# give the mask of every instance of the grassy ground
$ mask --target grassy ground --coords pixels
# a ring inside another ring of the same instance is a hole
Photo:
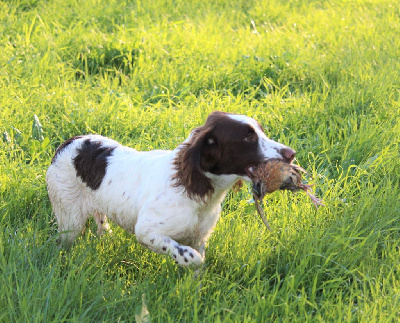
[[[396,0],[281,1],[221,0],[217,1],[31,0],[0,1],[0,130],[3,134],[0,147],[0,322],[93,321],[216,322],[311,321],[342,321],[387,322],[400,320],[400,120],[399,116],[400,78],[400,9]],[[112,236],[96,237],[93,223],[70,250],[60,250],[56,245],[57,233],[46,191],[45,172],[57,145],[71,136],[84,133],[100,133],[138,149],[172,149],[188,135],[190,130],[204,121],[208,113],[216,109],[251,115],[264,125],[269,136],[296,149],[298,162],[313,174],[318,185],[317,193],[328,205],[315,211],[305,194],[275,193],[267,197],[265,210],[274,231],[267,232],[250,201],[249,186],[226,198],[221,218],[209,243],[203,276],[194,280],[192,270],[177,267],[171,260],[143,249],[133,237],[114,226]]]

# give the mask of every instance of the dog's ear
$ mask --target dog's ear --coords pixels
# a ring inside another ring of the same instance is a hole
[[[183,143],[179,149],[176,157],[174,161],[176,172],[173,178],[176,187],[181,186],[182,185],[190,198],[205,201],[206,197],[210,196],[214,192],[214,188],[210,179],[204,174],[215,166],[220,156],[220,149],[217,140],[212,135],[212,131],[203,127],[198,127],[187,142]]]
[[[203,139],[199,139],[201,140],[201,146],[202,146],[200,158],[201,162],[201,167],[203,171],[207,172],[213,169],[218,162],[221,156],[221,150],[216,138],[210,134],[206,134]]]

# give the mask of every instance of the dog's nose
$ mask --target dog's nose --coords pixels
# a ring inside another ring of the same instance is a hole
[[[296,151],[288,147],[287,147],[280,150],[280,153],[285,161],[289,163],[292,162],[296,154]]]

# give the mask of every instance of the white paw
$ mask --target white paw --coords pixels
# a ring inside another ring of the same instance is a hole
[[[177,262],[177,264],[184,266],[189,266],[193,265],[199,267],[202,263],[202,258],[199,252],[190,247],[177,244],[176,244],[173,251],[172,255],[173,259]]]

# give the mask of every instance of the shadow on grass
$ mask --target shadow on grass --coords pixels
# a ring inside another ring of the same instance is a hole
[[[127,75],[131,73],[137,61],[139,50],[135,48],[118,48],[111,44],[105,44],[107,45],[86,48],[78,53],[76,56],[77,57],[73,62],[73,67],[77,70],[76,75],[78,79],[99,74],[110,74],[116,76],[120,73]]]

